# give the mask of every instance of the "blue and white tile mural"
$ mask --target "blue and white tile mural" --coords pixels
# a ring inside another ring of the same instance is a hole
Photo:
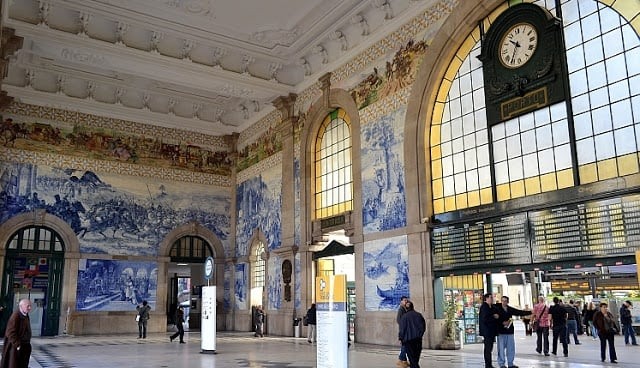
[[[404,184],[404,121],[406,109],[405,107],[369,123],[363,124],[361,136],[362,142],[361,154],[362,174],[363,232],[366,234],[400,228],[406,226],[406,209]]]
[[[272,254],[268,260],[268,279],[267,283],[268,303],[268,310],[277,310],[281,308],[283,296],[282,293],[282,259],[277,255]]]
[[[157,284],[158,267],[156,262],[94,259],[80,259],[79,264],[76,303],[76,310],[81,311],[134,311],[145,299],[155,311]]]
[[[402,296],[409,296],[408,244],[406,235],[391,238],[367,242],[364,243],[364,264],[365,280],[364,284],[365,288],[365,309],[369,311],[396,310]]]
[[[0,187],[2,191],[0,202],[0,224],[15,215],[41,208],[67,222],[77,235],[82,253],[157,256],[159,244],[169,232],[179,226],[195,220],[215,233],[226,249],[229,249],[230,215],[230,190],[192,183],[188,184],[167,180],[83,171],[66,168],[56,168],[26,164],[0,163]]]
[[[230,311],[232,306],[231,297],[231,279],[233,272],[233,264],[229,263],[225,263],[224,268],[223,296],[223,311]]]
[[[279,165],[264,171],[259,175],[243,182],[237,186],[237,219],[236,242],[237,246],[236,255],[238,257],[247,255],[250,239],[256,229],[260,229],[266,237],[267,242],[266,246],[270,250],[279,248],[281,244],[281,166]]]
[[[247,273],[248,269],[248,265],[244,263],[240,263],[235,265],[235,286],[234,290],[235,294],[235,308],[239,310],[246,310],[248,307],[248,277]]]
[[[299,253],[296,253],[294,259],[294,308],[298,309],[302,306],[301,289],[301,257]]]

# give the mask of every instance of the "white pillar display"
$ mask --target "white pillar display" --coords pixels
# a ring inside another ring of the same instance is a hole
[[[202,286],[201,329],[201,353],[216,353],[216,286]]]
[[[333,276],[324,276],[316,277],[317,343],[317,368],[348,368],[347,308],[346,285],[346,275],[337,275]]]

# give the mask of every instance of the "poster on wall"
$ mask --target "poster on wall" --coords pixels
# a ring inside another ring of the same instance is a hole
[[[216,353],[216,286],[202,286],[202,303],[201,326],[201,351],[204,353]]]
[[[346,282],[346,275],[336,275],[334,276],[322,276],[316,277],[316,281],[317,301],[316,305],[317,313],[317,368],[344,368],[348,367],[347,305]]]
[[[77,311],[135,311],[136,307],[146,300],[151,308],[155,310],[157,286],[158,267],[156,262],[96,259],[79,259],[76,307]]]

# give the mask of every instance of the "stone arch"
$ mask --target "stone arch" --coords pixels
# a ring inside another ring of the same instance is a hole
[[[196,221],[192,221],[188,223],[177,227],[166,235],[160,244],[158,256],[163,257],[170,257],[171,248],[177,240],[185,236],[198,236],[204,239],[213,247],[214,257],[216,259],[216,263],[223,263],[226,256],[223,245],[219,238],[211,231]]]
[[[6,245],[11,236],[20,229],[30,226],[45,226],[50,228],[58,234],[64,243],[65,249],[65,259],[67,253],[76,254],[80,252],[78,239],[75,233],[68,223],[56,216],[48,213],[42,209],[30,212],[19,214],[4,222],[0,228],[0,251],[3,256],[6,251]]]
[[[313,104],[307,114],[306,124],[301,133],[300,171],[301,179],[300,189],[301,193],[301,220],[308,227],[301,229],[301,244],[310,244],[312,231],[311,224],[311,215],[309,207],[313,200],[310,189],[315,178],[311,177],[314,154],[315,140],[321,125],[328,113],[337,108],[343,109],[349,117],[351,122],[352,162],[353,184],[353,213],[360,213],[362,206],[362,200],[359,194],[361,189],[361,163],[359,157],[361,144],[360,139],[360,117],[358,108],[352,97],[345,89],[330,89],[328,99],[321,95]],[[354,230],[361,235],[362,217],[357,215],[354,218]]]

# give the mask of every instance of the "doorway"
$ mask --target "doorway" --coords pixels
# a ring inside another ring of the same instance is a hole
[[[29,299],[32,303],[32,310],[30,314],[31,327],[33,336],[54,336],[58,334],[61,309],[61,301],[64,258],[64,244],[60,236],[50,228],[39,226],[29,226],[16,231],[10,238],[6,247],[6,256],[1,293],[3,297],[0,302],[5,308],[0,324],[0,328],[3,335],[9,317],[21,299]]]

